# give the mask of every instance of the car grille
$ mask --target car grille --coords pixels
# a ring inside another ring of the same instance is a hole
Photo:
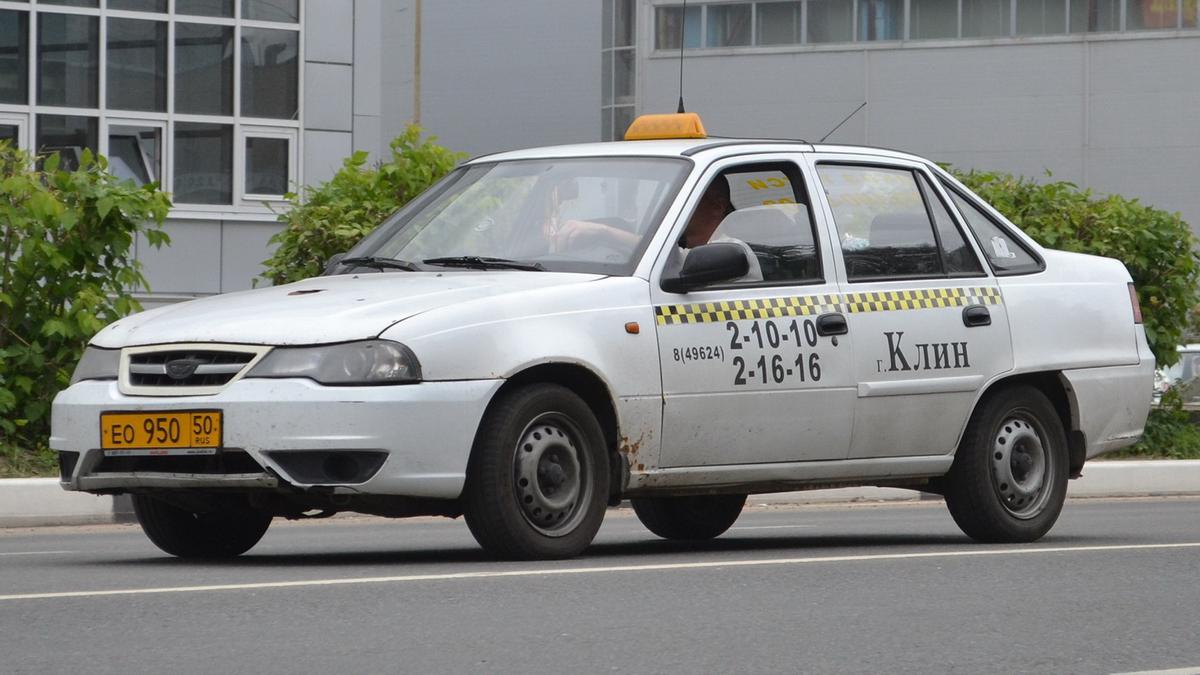
[[[129,350],[125,376],[125,381],[133,393],[155,393],[169,396],[172,392],[181,393],[215,392],[238,377],[254,363],[256,357],[265,350],[253,347],[176,345],[159,348],[139,348]]]

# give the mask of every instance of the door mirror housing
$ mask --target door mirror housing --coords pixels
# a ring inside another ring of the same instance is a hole
[[[717,282],[733,280],[746,275],[749,270],[749,262],[743,247],[735,243],[722,242],[702,245],[689,250],[678,275],[664,278],[661,284],[662,289],[671,293],[685,293],[697,288]]]

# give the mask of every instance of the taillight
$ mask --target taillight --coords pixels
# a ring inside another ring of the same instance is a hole
[[[1128,283],[1128,288],[1130,299],[1132,306],[1135,324],[1143,324],[1143,319],[1139,300],[1133,283]]]

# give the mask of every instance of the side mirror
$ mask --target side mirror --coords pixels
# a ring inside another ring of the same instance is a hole
[[[664,291],[675,293],[685,293],[693,289],[713,283],[735,279],[746,275],[749,270],[749,263],[744,250],[740,245],[733,243],[714,243],[698,246],[689,251],[677,276],[663,278],[661,285]]]
[[[339,266],[340,261],[345,258],[348,253],[345,252],[335,254],[329,258],[323,272],[323,275],[330,275],[334,274]]]

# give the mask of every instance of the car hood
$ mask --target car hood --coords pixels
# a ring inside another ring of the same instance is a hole
[[[95,346],[113,348],[141,345],[188,342],[222,342],[248,344],[290,345],[332,343],[374,337],[397,322],[429,310],[471,300],[600,279],[599,275],[512,271],[399,272],[319,277],[283,286],[219,295],[162,307],[136,314],[109,325],[91,341]]]

